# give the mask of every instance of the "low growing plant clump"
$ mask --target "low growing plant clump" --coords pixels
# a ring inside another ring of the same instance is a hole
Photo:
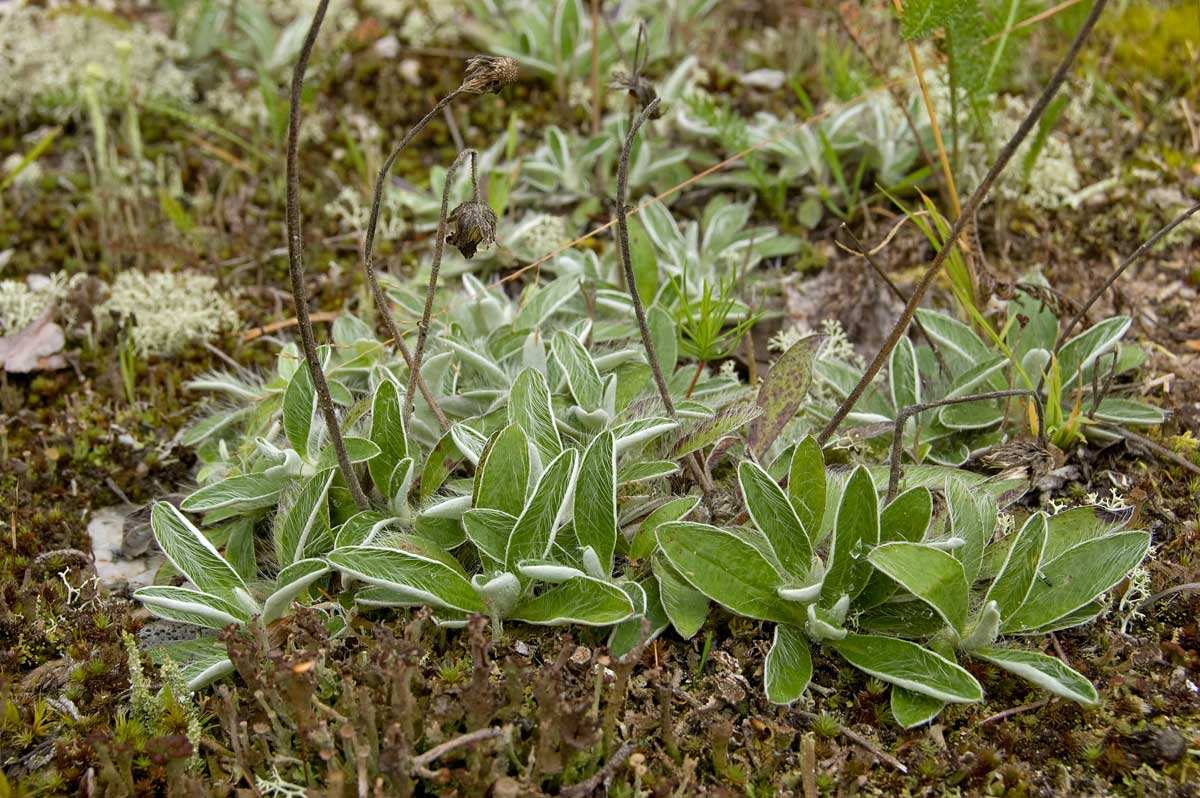
[[[135,421],[142,405],[136,387],[149,368],[203,341],[229,370],[207,372],[186,384],[213,400],[175,437],[145,419],[136,435],[113,423],[112,446],[160,435],[154,454],[129,456],[159,494],[194,464],[195,485],[145,509],[154,540],[165,558],[152,584],[105,599],[85,554],[66,548],[32,559],[12,517],[12,573],[0,573],[0,623],[16,642],[4,661],[26,670],[20,684],[0,678],[0,797],[77,782],[85,793],[815,795],[855,782],[873,760],[889,765],[883,789],[1071,790],[1060,752],[1071,750],[1094,767],[1125,778],[1116,742],[1145,736],[1152,714],[1198,701],[1187,678],[1194,623],[1136,646],[1162,646],[1153,713],[1128,670],[1142,609],[1195,584],[1150,588],[1152,572],[1187,581],[1189,535],[1115,500],[1082,499],[1103,447],[1123,439],[1192,470],[1190,436],[1143,436],[1168,423],[1169,413],[1142,398],[1174,376],[1141,380],[1154,349],[1136,338],[1137,304],[1092,312],[1116,280],[1200,205],[1150,237],[1075,305],[1044,278],[1055,263],[992,270],[984,257],[994,232],[977,218],[990,192],[1027,210],[1057,203],[1061,190],[1014,199],[1045,149],[1064,159],[1055,100],[1106,0],[1096,0],[1071,48],[1035,102],[1010,102],[992,131],[1007,86],[1018,2],[1000,10],[912,0],[896,7],[916,82],[901,91],[843,4],[837,18],[862,58],[822,40],[816,69],[837,85],[815,107],[797,78],[770,63],[769,35],[742,54],[737,74],[687,55],[656,87],[646,75],[719,10],[712,2],[468,1],[474,20],[438,46],[470,38],[493,53],[468,59],[460,79],[419,74],[423,67],[379,20],[456,26],[456,11],[372,2],[334,11],[339,34],[316,52],[326,87],[362,71],[374,86],[335,104],[304,82],[330,2],[283,25],[292,10],[255,2],[171,5],[159,23],[189,42],[191,63],[176,69],[173,38],[134,36],[118,79],[88,74],[34,97],[15,113],[89,124],[90,201],[105,246],[118,252],[156,197],[181,254],[205,240],[212,219],[260,232],[261,198],[282,193],[295,341],[273,337],[292,322],[258,327],[259,371],[206,342],[235,328],[250,291],[217,294],[225,278],[198,272],[198,263],[246,271],[254,257],[205,255],[119,273],[107,302],[70,268],[30,286],[0,283],[0,348],[28,348],[30,323],[87,309],[81,325],[120,323],[108,375]],[[799,318],[795,277],[844,235],[903,311],[870,352],[858,351],[835,319]],[[191,203],[194,164],[143,146],[139,111],[187,125],[235,177]],[[11,37],[30,28],[123,31],[122,15],[71,9],[17,10],[6,46],[38,77],[52,62]],[[350,235],[363,278],[354,312],[311,301],[346,287],[342,264],[306,272],[306,246],[342,247]],[[979,727],[1046,707],[1003,730],[1005,752],[1037,748],[1038,782],[980,742]],[[43,460],[75,492],[75,470],[55,471],[72,430],[109,418],[77,398]],[[56,126],[6,169],[14,197],[29,198],[43,177],[19,178],[63,132]],[[301,180],[301,144],[316,143],[341,164],[315,181]],[[564,115],[487,107],[482,95],[557,100]],[[301,197],[335,197],[321,230],[304,230]],[[269,151],[286,142],[284,179],[259,179]],[[874,249],[876,207],[892,203],[894,227]],[[934,47],[949,61],[929,86],[920,60]],[[432,123],[448,133],[419,155],[407,150]],[[81,466],[104,460],[82,436],[68,459]],[[167,66],[139,93],[135,74],[157,59]],[[413,126],[384,147],[396,108]],[[12,437],[16,449],[47,433],[40,422]],[[58,503],[34,528],[68,527]],[[203,57],[226,51],[230,63],[210,74]],[[903,763],[855,730],[870,726]],[[250,138],[199,116],[208,107]],[[79,770],[32,775],[57,759]],[[873,258],[905,231],[882,269]]]
[[[214,632],[230,625],[267,628],[299,602],[318,612],[329,635],[345,635],[360,612],[427,605],[439,626],[461,627],[483,614],[496,636],[518,634],[516,624],[605,626],[619,654],[671,628],[687,639],[703,627],[711,601],[738,615],[775,624],[763,681],[767,698],[783,705],[801,699],[811,679],[813,646],[892,686],[892,715],[905,728],[932,720],[947,703],[981,702],[984,690],[958,659],[988,662],[1073,702],[1096,703],[1097,691],[1081,673],[1023,641],[1092,621],[1105,610],[1108,593],[1138,567],[1150,550],[1150,536],[1086,508],[999,524],[997,514],[1030,486],[1007,472],[989,480],[958,468],[972,456],[1021,443],[1039,453],[1038,475],[1057,450],[1108,424],[1158,424],[1163,414],[1140,403],[1108,397],[1118,377],[1141,362],[1137,350],[1118,346],[1130,320],[1109,318],[1072,337],[1032,283],[1011,300],[1000,333],[956,290],[970,323],[933,311],[916,314],[928,346],[902,337],[888,354],[887,387],[823,351],[821,336],[802,338],[782,355],[756,389],[731,372],[707,373],[706,365],[731,356],[758,318],[724,274],[739,257],[745,270],[789,242],[779,238],[766,251],[746,225],[746,208],[714,198],[705,212],[703,240],[695,227],[683,234],[663,209],[648,210],[646,231],[658,255],[633,257],[625,216],[631,152],[639,130],[661,102],[651,94],[627,127],[617,163],[617,273],[585,262],[575,276],[528,288],[516,304],[471,277],[438,311],[443,334],[431,337],[444,241],[469,258],[495,240],[496,215],[481,198],[475,150],[463,150],[445,174],[440,218],[425,301],[383,291],[373,272],[372,247],[383,179],[396,155],[430,119],[419,122],[382,167],[366,235],[363,266],[392,341],[379,341],[365,324],[347,315],[334,324],[332,346],[317,347],[302,315],[302,353],[286,347],[269,384],[216,374],[195,382],[236,402],[195,425],[187,440],[200,446],[202,486],[176,505],[157,503],[150,523],[173,573],[191,584],[144,587],[135,595],[153,614],[210,630],[210,635],[159,647],[156,656],[177,662],[194,690],[235,668]],[[890,473],[868,463],[829,469],[821,443],[840,420],[835,410],[805,403],[814,374],[858,423],[879,424],[895,438]],[[462,86],[439,102],[435,111],[464,96],[500,90],[516,77],[512,59],[483,57],[470,60]],[[394,302],[422,314],[412,352],[391,316]],[[469,159],[471,199],[448,211],[454,171]],[[291,247],[296,306],[302,305],[302,251]],[[938,247],[954,235],[940,224],[921,223]],[[960,252],[946,249],[953,278],[969,271]],[[298,107],[293,108],[288,167],[294,164]],[[300,211],[289,194],[289,226],[298,230]],[[820,439],[807,435],[813,420],[830,423]],[[307,53],[303,49],[292,92],[297,95]]]

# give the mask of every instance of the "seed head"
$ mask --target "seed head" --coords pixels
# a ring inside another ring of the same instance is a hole
[[[481,55],[470,58],[467,62],[463,82],[459,90],[473,94],[497,93],[506,86],[516,81],[519,76],[519,66],[513,58]]]
[[[465,258],[471,259],[480,245],[489,245],[495,242],[497,215],[486,203],[476,200],[469,200],[456,207],[450,214],[448,219],[452,230],[445,240],[458,249]]]

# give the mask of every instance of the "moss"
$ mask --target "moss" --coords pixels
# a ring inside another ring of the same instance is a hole
[[[1114,43],[1108,77],[1113,84],[1120,85],[1123,79],[1144,80],[1148,78],[1167,84],[1180,83],[1189,95],[1196,96],[1197,88],[1193,79],[1195,67],[1192,55],[1200,44],[1200,9],[1188,3],[1141,2],[1124,5],[1120,14],[1106,19],[1100,27]]]

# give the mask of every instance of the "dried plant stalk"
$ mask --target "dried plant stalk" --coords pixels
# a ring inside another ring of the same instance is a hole
[[[473,202],[481,202],[477,174],[477,151],[472,149],[461,151],[446,172],[443,189],[440,212],[429,281],[422,318],[418,325],[418,337],[416,347],[410,363],[410,376],[404,402],[403,417],[407,421],[413,409],[413,399],[423,360],[427,336],[444,248],[449,212],[449,195],[455,176],[463,161],[469,157],[471,161],[471,173],[473,192]]]
[[[369,503],[350,461],[345,446],[325,375],[319,361],[308,306],[305,286],[299,191],[298,145],[303,81],[309,59],[328,6],[328,0],[320,0],[294,68],[291,85],[289,119],[286,143],[286,220],[289,269],[294,306],[305,357],[318,399],[318,403],[336,453],[340,471],[355,503],[361,509],[368,509]]]
[[[914,317],[918,306],[976,212],[997,178],[1012,158],[1018,148],[1042,117],[1054,96],[1065,80],[1083,45],[1094,28],[1108,0],[1097,0],[1066,54],[1047,84],[1038,100],[1001,151],[993,165],[967,201],[948,234],[944,243],[922,276],[896,324],[857,384],[838,408],[821,432],[818,440],[823,444],[834,434],[882,368]]]

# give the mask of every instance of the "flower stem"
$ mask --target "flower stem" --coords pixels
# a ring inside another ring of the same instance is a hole
[[[374,267],[373,248],[382,201],[383,191],[387,176],[400,153],[428,124],[444,108],[449,106],[462,92],[460,88],[443,97],[432,109],[409,130],[383,164],[377,178],[363,247],[362,258],[365,275],[376,305],[383,319],[389,335],[410,370],[410,386],[412,382],[411,375],[416,373],[416,385],[434,414],[443,431],[448,430],[450,423],[424,380],[420,375],[419,369],[414,369],[414,358],[405,343],[402,335],[389,310],[389,303],[379,284]],[[411,388],[405,403],[411,405]]]
[[[328,6],[328,0],[320,0],[293,71],[290,98],[289,121],[286,142],[286,222],[290,278],[295,311],[306,361],[312,378],[320,408],[336,453],[340,471],[355,503],[361,509],[368,509],[369,503],[347,454],[326,378],[318,357],[308,306],[305,286],[299,189],[298,145],[303,81],[308,61]]]
[[[468,149],[460,152],[446,172],[443,188],[438,227],[435,242],[429,282],[421,321],[418,326],[418,335],[416,347],[410,363],[410,376],[403,409],[403,417],[406,423],[413,410],[413,399],[423,360],[427,336],[444,248],[449,208],[449,194],[456,174],[463,161],[469,156],[471,161],[471,172],[474,197],[478,201],[479,193],[477,174],[477,150]]]
[[[661,399],[672,420],[678,417],[656,354],[643,305],[637,288],[636,277],[633,271],[626,213],[629,162],[632,145],[638,131],[658,106],[660,99],[656,97],[647,104],[631,125],[622,149],[618,167],[616,205],[618,253],[634,309],[646,355]],[[695,452],[687,462],[706,497],[711,493],[713,486],[700,452]]]

